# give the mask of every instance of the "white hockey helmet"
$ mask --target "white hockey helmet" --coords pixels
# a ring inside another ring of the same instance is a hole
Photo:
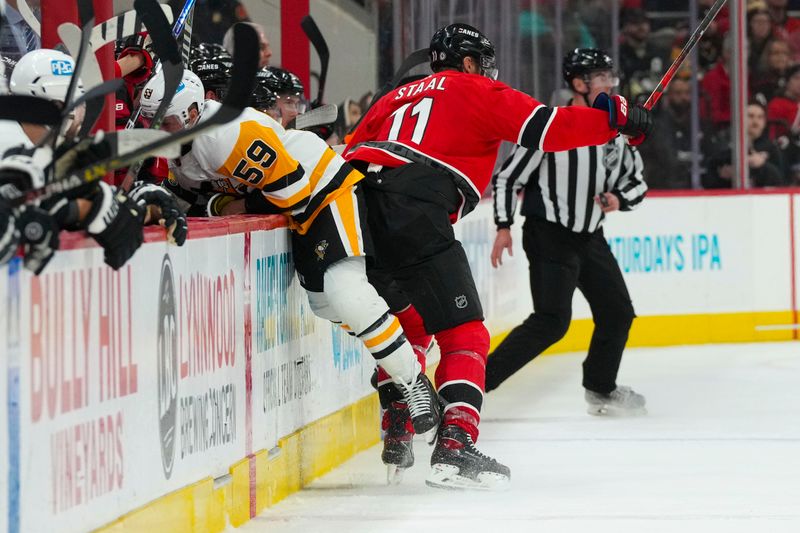
[[[16,64],[10,78],[10,93],[20,95],[31,95],[54,101],[64,102],[74,71],[74,62],[71,57],[59,51],[50,49],[40,49],[26,53]],[[79,81],[76,97],[83,93],[83,88]]]
[[[185,127],[189,122],[189,110],[196,105],[198,113],[202,113],[205,101],[205,92],[201,81],[197,75],[189,70],[184,70],[182,79],[164,117],[173,116],[179,117]],[[165,82],[163,71],[160,71],[147,82],[143,89],[140,101],[141,113],[144,118],[153,118],[164,96]]]

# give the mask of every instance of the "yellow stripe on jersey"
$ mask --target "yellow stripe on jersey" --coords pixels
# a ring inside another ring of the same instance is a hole
[[[358,235],[358,228],[359,222],[356,217],[355,198],[352,193],[347,195],[340,195],[333,200],[339,212],[349,244],[354,256],[361,256]]]
[[[296,231],[301,234],[305,234],[319,213],[338,197],[343,194],[351,194],[350,188],[364,178],[365,176],[356,170],[352,170],[346,177],[340,187],[327,194],[325,198],[314,210],[310,215],[306,215],[302,223],[298,223],[297,221],[290,217],[290,229]]]
[[[248,186],[260,189],[294,172],[298,168],[299,162],[288,153],[275,132],[270,128],[253,120],[240,123],[239,135],[229,156],[217,172],[240,182]]]
[[[328,148],[324,152],[318,163],[314,169],[309,179],[310,187],[312,191],[316,189],[316,187],[330,163],[337,155],[332,149]]]

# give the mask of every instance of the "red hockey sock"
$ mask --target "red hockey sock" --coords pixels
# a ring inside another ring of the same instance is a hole
[[[444,423],[458,425],[470,434],[473,441],[477,441],[485,381],[485,369],[489,346],[489,334],[481,321],[473,321],[435,334],[441,353],[441,360],[436,371],[435,381],[438,392],[447,404],[444,416]]]

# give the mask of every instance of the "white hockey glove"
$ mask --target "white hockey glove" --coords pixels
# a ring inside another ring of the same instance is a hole
[[[169,191],[159,185],[143,182],[136,182],[128,195],[141,208],[147,211],[149,207],[156,207],[152,211],[156,215],[155,222],[167,229],[167,238],[170,243],[182,246],[186,239],[188,232],[188,225],[185,212],[181,209],[175,196]]]

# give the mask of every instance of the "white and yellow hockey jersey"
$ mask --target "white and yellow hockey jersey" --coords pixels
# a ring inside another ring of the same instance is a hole
[[[182,188],[194,191],[208,191],[221,192],[243,197],[249,212],[283,214],[290,218],[290,228],[304,235],[319,212],[363,178],[362,174],[354,169],[322,140],[312,133],[298,130],[286,130],[269,116],[248,107],[235,121],[213,129],[195,138],[190,151],[177,160],[170,161],[170,169],[175,179]],[[206,100],[204,115],[209,116],[218,110],[220,103]]]

